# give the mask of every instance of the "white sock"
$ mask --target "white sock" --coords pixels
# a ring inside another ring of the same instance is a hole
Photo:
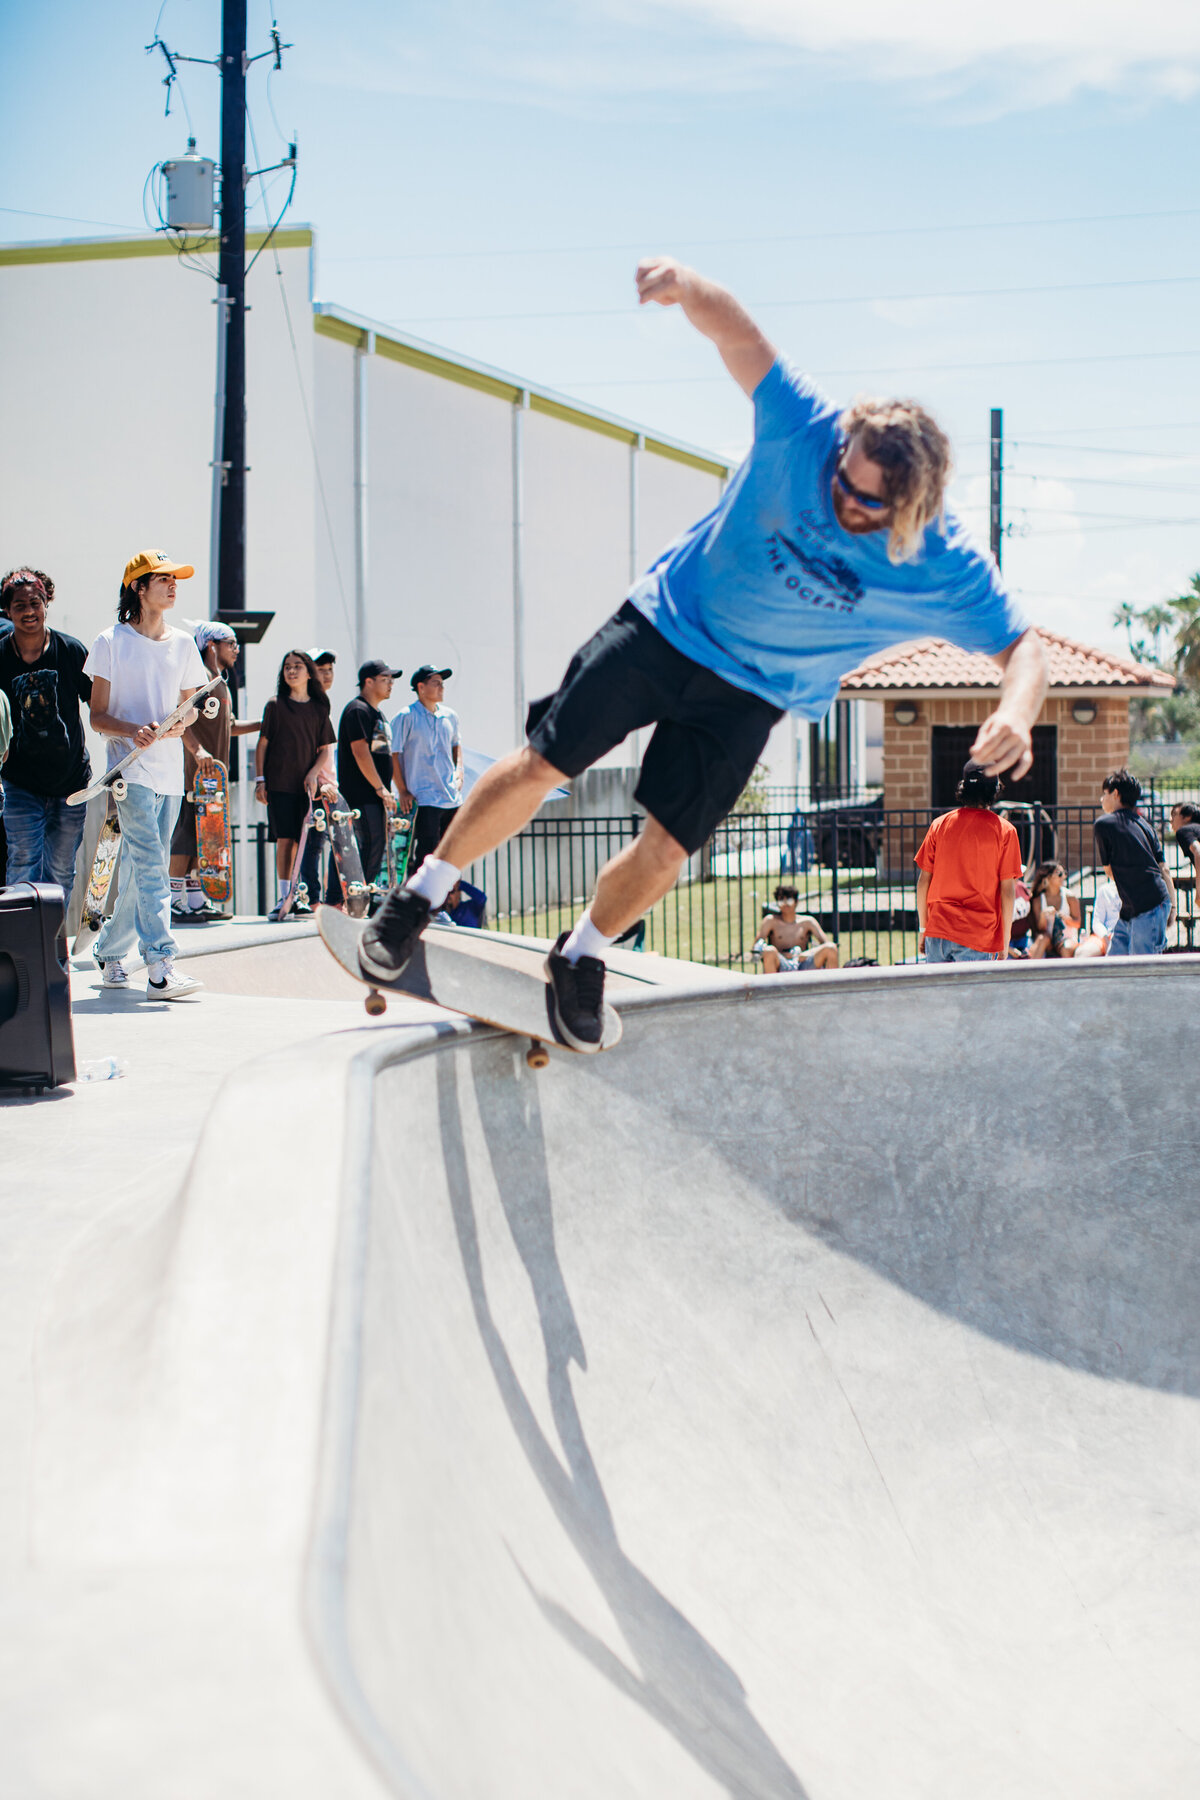
[[[441,908],[450,892],[461,877],[461,870],[448,862],[431,856],[424,860],[414,875],[405,880],[404,886],[407,891],[414,892],[428,901],[435,912]]]
[[[607,937],[600,933],[592,921],[589,908],[581,917],[563,946],[561,954],[573,965],[584,955],[603,960],[615,941],[615,937]]]
[[[279,878],[278,883],[278,899],[281,901],[287,898],[291,890],[292,883],[289,879]]]
[[[184,900],[187,886],[186,878],[180,877],[170,877],[172,901],[178,903]]]
[[[186,883],[188,910],[197,911],[203,910],[205,903],[205,896],[200,881],[189,876]]]

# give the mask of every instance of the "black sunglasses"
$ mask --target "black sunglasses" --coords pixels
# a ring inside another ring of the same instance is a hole
[[[835,466],[834,479],[845,495],[865,510],[873,512],[880,512],[888,509],[891,503],[887,498],[865,493],[853,485],[844,472],[844,458]]]

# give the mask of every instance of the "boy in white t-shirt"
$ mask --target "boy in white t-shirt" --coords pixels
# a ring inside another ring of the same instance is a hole
[[[105,988],[128,988],[128,976],[122,962],[136,939],[148,973],[147,997],[178,1000],[204,984],[174,969],[176,946],[171,933],[169,846],[184,789],[183,731],[197,716],[194,710],[162,740],[153,741],[154,726],[209,679],[191,634],[168,626],[164,615],[175,604],[177,580],[193,576],[193,566],[173,564],[160,550],[139,552],[125,567],[118,607],[118,622],[99,635],[88,656],[84,672],[92,677],[91,726],[108,739],[109,768],[133,747],[150,746],[128,769],[126,798],[116,801],[123,846],[118,905],[98,936],[93,950]]]

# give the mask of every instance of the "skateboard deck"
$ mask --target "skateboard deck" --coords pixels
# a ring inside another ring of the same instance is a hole
[[[354,830],[354,821],[358,815],[339,792],[325,810],[326,826],[347,912],[352,918],[360,920],[366,916],[371,889],[365,881],[357,839]]]
[[[73,955],[79,956],[85,953],[96,939],[104,923],[106,905],[119,862],[121,846],[121,829],[114,802],[109,798],[107,815],[101,828],[83,900],[80,926],[73,944]]]
[[[581,1055],[557,1038],[550,1020],[543,949],[448,926],[427,926],[408,966],[398,980],[385,986],[389,990],[445,1008],[533,1040],[527,1059],[535,1068],[546,1065],[548,1045]],[[365,923],[325,907],[319,915],[319,930],[327,948],[347,973],[368,987],[365,1008],[374,1017],[387,1008],[383,986],[362,975],[358,961],[358,945]],[[621,1039],[622,1026],[619,1014],[606,1001],[603,1049],[610,1049]]]
[[[286,919],[291,911],[299,892],[298,879],[304,856],[308,835],[315,825],[315,811],[314,802],[310,799],[289,873],[289,891],[280,908],[280,922]]]
[[[228,901],[231,893],[231,832],[229,814],[227,772],[224,765],[215,760],[197,768],[193,791],[196,819],[197,864],[202,890],[209,899],[219,902]]]
[[[194,708],[209,718],[215,717],[220,707],[215,690],[224,682],[224,677],[218,675],[194,691],[186,701],[182,701],[157,725],[152,742],[158,742]],[[71,806],[82,805],[101,793],[110,792],[117,800],[124,799],[126,788],[125,772],[150,746],[140,748],[134,747],[101,777],[84,790],[79,790],[68,797],[67,804]]]
[[[375,886],[385,892],[401,884],[407,872],[412,850],[417,810],[415,802],[410,812],[405,814],[398,810],[386,820],[385,863],[375,881]]]

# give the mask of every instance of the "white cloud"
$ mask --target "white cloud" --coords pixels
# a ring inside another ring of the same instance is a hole
[[[1027,102],[1060,99],[1081,88],[1140,91],[1180,100],[1200,92],[1200,8],[1194,0],[1056,0],[917,0],[900,7],[892,0],[856,0],[849,6],[830,5],[827,0],[646,0],[647,11],[688,16],[760,45],[764,43],[856,61],[858,74],[876,79],[982,81],[989,87],[1016,84]]]

